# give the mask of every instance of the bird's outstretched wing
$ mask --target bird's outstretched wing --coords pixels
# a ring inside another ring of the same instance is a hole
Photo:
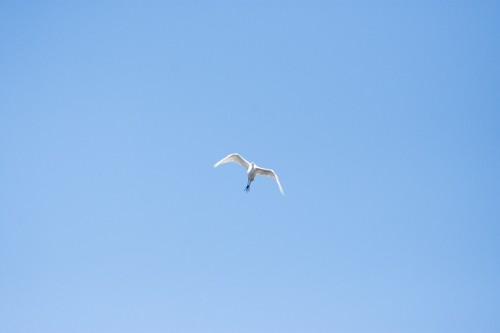
[[[230,162],[234,162],[239,164],[245,168],[246,171],[249,167],[250,165],[251,164],[238,154],[236,153],[232,153],[234,154],[230,154],[218,162],[214,165],[214,168],[217,167],[222,164]]]
[[[279,181],[278,177],[274,171],[270,169],[260,168],[262,167],[256,167],[256,173],[262,175],[272,177],[274,178],[278,186],[281,193],[281,194],[285,195],[285,194]]]

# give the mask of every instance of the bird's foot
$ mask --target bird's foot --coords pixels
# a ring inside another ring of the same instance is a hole
[[[250,189],[250,186],[248,185],[247,185],[244,190],[247,194]]]

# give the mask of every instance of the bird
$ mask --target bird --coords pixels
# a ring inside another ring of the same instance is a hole
[[[275,172],[271,169],[267,169],[259,167],[253,162],[249,162],[242,157],[242,156],[237,153],[233,153],[228,155],[216,163],[214,164],[214,168],[218,167],[219,165],[224,164],[230,162],[234,162],[239,164],[245,168],[247,173],[248,178],[248,182],[246,187],[245,187],[244,191],[248,193],[252,181],[254,181],[256,174],[272,177],[276,182],[282,195],[286,195],[285,194],[279,181],[278,177]]]

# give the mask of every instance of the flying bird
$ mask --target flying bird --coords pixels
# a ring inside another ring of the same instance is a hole
[[[253,162],[249,162],[245,160],[242,156],[236,153],[232,153],[225,157],[214,165],[214,169],[220,165],[230,162],[234,162],[239,164],[245,168],[248,176],[248,181],[247,185],[244,189],[247,193],[250,189],[251,182],[254,181],[256,174],[272,177],[276,182],[282,195],[285,195],[280,183],[278,177],[274,171],[270,169],[267,169],[259,167]]]

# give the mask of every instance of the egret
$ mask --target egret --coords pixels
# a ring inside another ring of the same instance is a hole
[[[248,176],[248,181],[247,185],[244,189],[247,193],[250,189],[251,182],[254,181],[256,174],[258,174],[266,176],[273,177],[277,184],[281,193],[281,194],[285,195],[280,183],[278,177],[274,171],[270,169],[267,169],[259,167],[253,162],[249,162],[245,160],[242,156],[237,153],[233,153],[225,157],[215,164],[214,167],[215,168],[222,164],[230,162],[234,162],[239,164],[245,168]]]

